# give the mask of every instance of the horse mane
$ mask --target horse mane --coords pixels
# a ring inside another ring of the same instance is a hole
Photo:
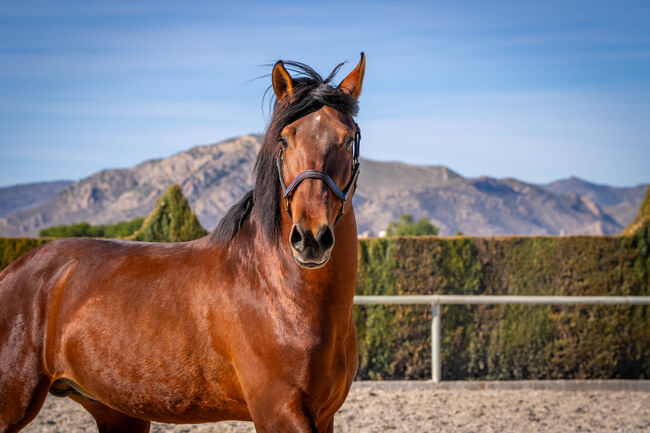
[[[253,190],[249,190],[241,200],[231,207],[220,221],[211,236],[213,240],[230,240],[239,232],[243,224],[250,214],[253,206]]]
[[[333,86],[331,82],[343,63],[336,66],[326,78],[321,77],[314,69],[303,63],[291,61],[283,61],[284,65],[293,74],[293,94],[289,101],[273,100],[273,113],[268,125],[261,148],[258,154],[254,168],[254,189],[246,194],[239,202],[232,206],[218,224],[211,237],[215,241],[230,241],[239,231],[248,217],[254,212],[268,238],[277,238],[280,230],[281,218],[281,188],[276,166],[276,159],[280,145],[279,140],[281,131],[288,125],[298,119],[327,105],[345,114],[355,116],[358,111],[358,103],[355,97]],[[270,85],[265,94],[273,93]]]

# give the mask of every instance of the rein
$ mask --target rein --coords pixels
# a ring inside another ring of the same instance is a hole
[[[359,154],[361,135],[359,126],[355,123],[356,128],[354,142],[352,166],[352,174],[349,181],[343,189],[339,188],[328,174],[321,170],[311,169],[306,170],[297,175],[287,188],[283,178],[284,147],[279,150],[277,158],[277,166],[278,174],[283,193],[283,197],[287,211],[292,221],[291,202],[293,195],[302,181],[309,178],[322,180],[330,189],[334,193],[341,203],[340,209],[334,223],[335,228],[345,213],[348,201],[356,189],[358,177],[360,172]]]

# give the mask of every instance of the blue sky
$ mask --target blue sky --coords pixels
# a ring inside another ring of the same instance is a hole
[[[253,80],[271,71],[261,66],[282,58],[303,61],[325,74],[340,61],[348,60],[340,79],[356,64],[361,49],[367,53],[367,69],[358,121],[364,133],[362,157],[447,166],[465,176],[513,177],[540,183],[575,175],[600,183],[631,185],[650,181],[650,2],[549,1],[541,2],[334,2],[214,2],[80,1],[56,2],[2,1],[0,11],[0,185],[58,179],[78,179],[104,168],[128,167],[147,159],[167,156],[198,144],[208,144],[245,133],[262,132],[266,122],[260,101],[269,79]]]

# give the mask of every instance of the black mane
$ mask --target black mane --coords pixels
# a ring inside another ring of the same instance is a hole
[[[276,167],[276,157],[278,153],[280,133],[284,127],[298,119],[327,105],[345,114],[356,115],[358,111],[357,98],[331,85],[331,81],[344,63],[338,64],[327,77],[323,78],[309,66],[298,62],[284,61],[284,65],[294,74],[292,101],[287,103],[275,100],[273,113],[266,131],[261,149],[258,154],[254,169],[254,190],[246,194],[244,198],[232,207],[220,221],[212,235],[215,241],[229,241],[235,236],[251,213],[255,213],[263,229],[270,239],[278,236],[281,219],[281,189]]]
[[[218,224],[211,236],[215,240],[231,240],[239,231],[244,222],[249,216],[253,206],[253,189],[252,191],[247,192],[241,200],[231,207]]]

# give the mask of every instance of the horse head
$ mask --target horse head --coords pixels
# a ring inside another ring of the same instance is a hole
[[[365,57],[362,52],[358,65],[337,87],[329,86],[329,81],[338,68],[322,82],[303,90],[301,78],[293,79],[282,61],[276,62],[272,75],[273,90],[276,96],[276,112],[294,113],[295,119],[289,117],[287,123],[278,132],[278,143],[277,168],[286,210],[292,223],[288,240],[296,263],[305,268],[318,268],[325,265],[329,259],[335,242],[335,228],[350,207],[359,172],[359,158],[360,130],[352,118],[356,111],[356,101],[360,95],[365,71]]]

